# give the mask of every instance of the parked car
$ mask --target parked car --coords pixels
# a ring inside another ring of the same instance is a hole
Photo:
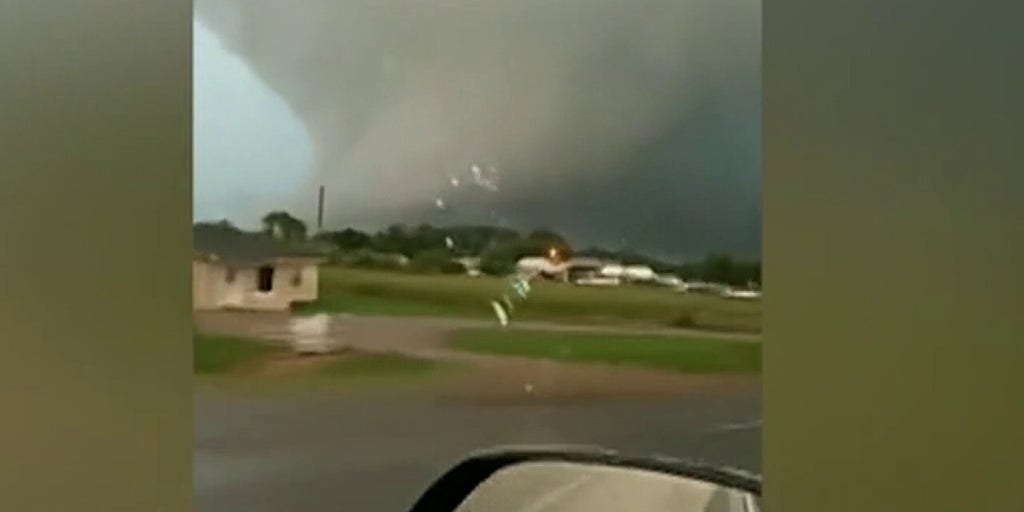
[[[676,276],[672,275],[659,275],[656,279],[656,283],[662,286],[671,287],[678,287],[684,282]]]
[[[740,290],[728,289],[722,296],[728,299],[741,300],[761,300],[761,292],[753,290]]]
[[[581,277],[575,280],[574,284],[581,286],[617,286],[621,285],[621,279],[614,277],[598,276],[591,276]]]

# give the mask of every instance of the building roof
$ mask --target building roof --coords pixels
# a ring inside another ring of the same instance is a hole
[[[282,259],[303,259],[318,260],[323,257],[323,252],[308,244],[287,243],[265,234],[244,232],[212,225],[195,225],[193,229],[193,247],[195,256],[222,262],[231,266],[242,267],[257,266],[275,262]]]
[[[636,271],[649,272],[647,271],[653,272],[653,270],[650,266],[646,265],[628,265],[624,267],[628,271]]]
[[[522,265],[538,265],[545,266],[551,264],[551,260],[545,257],[539,256],[527,256],[520,258],[517,262],[517,264]]]
[[[567,262],[569,266],[574,267],[580,267],[599,268],[605,266],[605,264],[602,260],[598,258],[584,257],[574,257]]]

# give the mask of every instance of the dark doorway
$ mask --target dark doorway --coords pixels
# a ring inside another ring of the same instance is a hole
[[[258,269],[257,284],[258,291],[264,292],[268,292],[272,291],[273,287],[274,268],[270,266],[265,266]]]

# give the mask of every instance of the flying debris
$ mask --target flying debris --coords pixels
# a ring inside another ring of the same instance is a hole
[[[503,327],[507,326],[509,322],[509,318],[508,314],[504,309],[502,305],[496,301],[491,301],[491,305],[498,319],[500,325]]]
[[[512,297],[518,297],[521,301],[525,301],[528,297],[530,289],[529,281],[530,276],[518,275],[511,279],[510,286],[512,293],[504,293],[500,299],[490,301],[491,305],[494,310],[501,326],[507,326],[511,319],[511,315],[515,308],[515,304]]]

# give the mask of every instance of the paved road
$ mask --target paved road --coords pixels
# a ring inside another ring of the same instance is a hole
[[[755,471],[760,469],[760,391],[756,379],[699,378],[617,367],[566,365],[545,361],[463,355],[444,348],[443,339],[454,329],[475,325],[472,320],[349,318],[333,320],[331,330],[359,351],[394,351],[425,357],[463,360],[476,370],[442,386],[417,385],[417,389],[363,389],[355,392],[292,396],[245,397],[207,388],[198,388],[195,397],[195,500],[198,512],[341,511],[400,511],[406,509],[431,480],[469,451],[501,444],[538,443],[596,444],[635,454],[661,454],[702,458]],[[220,316],[200,318],[200,327],[227,333],[256,335],[269,341],[287,339],[287,316]]]
[[[655,453],[703,458],[756,471],[760,471],[760,400],[756,393],[703,394],[669,399],[491,406],[445,400],[426,395],[388,394],[245,398],[202,388],[195,396],[195,504],[198,512],[341,511],[400,511],[406,509],[431,480],[468,451],[499,444],[532,443],[572,443],[597,444],[636,454]]]

